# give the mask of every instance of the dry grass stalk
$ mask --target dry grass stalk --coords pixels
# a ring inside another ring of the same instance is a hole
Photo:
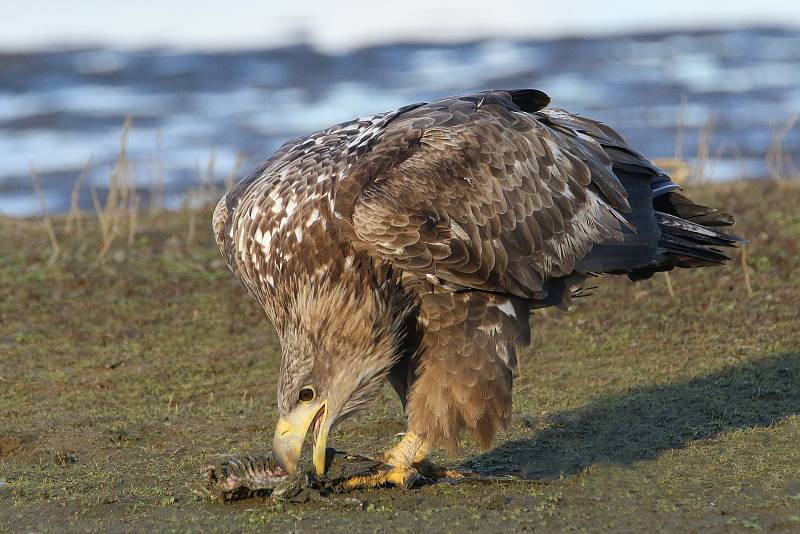
[[[185,204],[188,210],[188,231],[186,239],[186,246],[187,250],[190,249],[195,239],[196,229],[196,212],[197,210],[194,205],[197,192],[195,191],[189,191],[186,196]]]
[[[663,273],[665,278],[667,290],[671,300],[675,300],[675,294],[673,286],[671,280],[670,274],[669,272],[665,272]]]
[[[96,263],[102,263],[109,253],[117,237],[123,232],[125,226],[131,242],[135,233],[136,217],[136,211],[138,207],[138,200],[131,166],[127,156],[127,148],[131,125],[131,119],[127,118],[125,122],[121,139],[120,153],[110,178],[108,195],[104,207],[100,201],[95,188],[91,190],[92,198],[97,215],[101,232],[102,244]]]
[[[216,188],[214,180],[216,157],[216,153],[212,150],[209,156],[204,180],[205,192],[205,196],[204,203],[211,203],[216,196]]]
[[[713,136],[715,119],[711,118],[704,123],[697,136],[697,156],[691,172],[689,173],[695,183],[704,182],[709,169],[721,158],[724,151],[723,147],[718,148],[712,156],[711,151],[711,140]]]
[[[766,164],[769,175],[772,180],[783,183],[787,178],[799,176],[800,172],[794,163],[790,154],[785,152],[783,146],[785,138],[794,128],[800,120],[800,112],[790,117],[775,133],[766,157]]]
[[[79,236],[83,235],[82,219],[83,215],[79,206],[80,190],[92,165],[93,160],[90,158],[80,172],[71,192],[71,196],[70,209],[66,221],[65,232],[69,234],[75,230]]]
[[[135,173],[133,171],[133,167],[129,165],[127,176],[127,219],[126,223],[127,227],[127,246],[130,247],[133,243],[137,228],[138,218],[138,214],[140,203],[140,197],[136,185]]]
[[[735,146],[732,151],[733,154],[739,165],[741,174],[737,179],[746,180],[748,177],[748,172],[746,162],[742,153],[738,146]]]
[[[129,249],[133,245],[137,228],[140,199],[138,195],[134,192],[129,203],[127,245]]]
[[[710,156],[710,148],[714,124],[714,119],[709,119],[702,127],[698,135],[696,160],[692,170],[691,175],[695,181],[700,181],[705,176]]]
[[[691,172],[689,173],[695,182],[704,182],[708,176],[709,169],[713,169],[720,160],[724,154],[726,149],[725,144],[718,147],[712,156],[711,149],[711,141],[715,123],[713,117],[705,123],[698,136],[697,155],[695,163]]]
[[[152,177],[150,182],[149,197],[149,209],[152,214],[156,214],[163,210],[164,205],[165,187],[165,177],[163,151],[163,140],[161,131],[158,130],[156,140],[156,152]]]
[[[685,126],[688,107],[688,100],[687,95],[684,91],[681,96],[681,110],[679,115],[675,138],[675,149],[673,158],[677,161],[683,161],[683,152],[685,132]]]
[[[755,294],[754,293],[751,282],[750,271],[747,261],[747,246],[745,242],[741,247],[740,260],[744,275],[744,281],[748,296],[751,297]]]
[[[39,177],[35,170],[31,167],[30,172],[35,194],[39,201],[44,225],[50,241],[52,250],[51,256],[48,261],[48,264],[53,264],[57,259],[62,251],[59,243],[51,220],[47,208]]]
[[[196,164],[196,174],[198,185],[193,192],[192,198],[191,209],[196,209],[204,207],[215,201],[216,194],[216,187],[214,182],[214,178],[216,161],[216,153],[212,150],[209,157],[205,170],[201,170],[200,166]]]
[[[110,231],[107,222],[107,218],[104,213],[104,209],[100,200],[99,199],[96,188],[91,187],[90,192],[92,200],[98,219],[98,223],[103,244],[104,247],[106,242],[110,239]]]

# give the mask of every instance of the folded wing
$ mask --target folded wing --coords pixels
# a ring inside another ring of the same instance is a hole
[[[636,232],[622,215],[631,211],[626,190],[614,172],[614,160],[597,139],[570,125],[570,115],[536,113],[550,101],[542,92],[531,91],[487,92],[417,106],[399,114],[352,146],[348,168],[336,186],[334,209],[354,245],[413,274],[431,277],[451,286],[500,292],[524,298],[543,298],[545,280],[569,275],[596,244],[622,242],[625,233]],[[598,130],[610,140],[623,144],[613,131]]]

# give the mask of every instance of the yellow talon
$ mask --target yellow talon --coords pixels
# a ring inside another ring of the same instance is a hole
[[[405,488],[410,488],[419,478],[418,472],[412,468],[390,468],[379,472],[363,475],[356,475],[349,478],[342,483],[342,488],[346,490],[380,488],[378,487],[391,486]]]
[[[384,466],[380,470],[358,475],[354,475],[341,482],[339,487],[346,491],[357,489],[366,489],[393,486],[407,489],[421,482],[429,483],[446,479],[462,479],[480,477],[477,473],[466,471],[457,471],[433,465],[427,458],[430,448],[426,440],[410,431],[405,434],[400,442],[385,453],[383,457]]]

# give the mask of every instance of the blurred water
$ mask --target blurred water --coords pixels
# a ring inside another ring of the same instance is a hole
[[[216,53],[192,53],[162,49],[140,50],[96,49],[0,54],[0,212],[16,215],[34,214],[40,209],[31,189],[30,167],[41,176],[49,210],[62,212],[69,207],[69,193],[81,167],[92,157],[93,162],[87,185],[103,190],[118,153],[124,117],[134,118],[128,153],[138,184],[146,191],[154,180],[165,180],[168,204],[178,205],[183,191],[195,185],[213,157],[216,181],[231,173],[240,158],[239,176],[266,157],[286,139],[342,121],[419,101],[480,89],[534,87],[550,93],[554,104],[612,124],[636,147],[653,158],[673,155],[678,124],[685,124],[683,154],[690,158],[696,155],[699,131],[710,121],[714,122],[711,151],[722,156],[707,169],[712,180],[766,176],[764,158],[775,130],[800,108],[800,31],[755,29],[738,31],[542,41],[493,41],[441,46],[396,44],[367,48],[340,55],[327,55],[303,46],[269,50]],[[800,155],[800,132],[792,131],[784,144],[791,154]],[[87,207],[91,200],[85,189],[80,202]]]

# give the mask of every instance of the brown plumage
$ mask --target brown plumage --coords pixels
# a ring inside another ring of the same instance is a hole
[[[462,430],[470,431],[488,448],[497,430],[509,424],[516,348],[530,342],[529,310],[544,306],[565,306],[587,276],[600,273],[626,274],[636,280],[661,270],[717,264],[728,258],[713,247],[733,245],[736,239],[708,227],[733,223],[729,215],[697,205],[674,192],[678,187],[606,125],[547,107],[550,98],[536,90],[485,92],[421,104],[342,124],[288,143],[238,184],[217,205],[213,223],[216,239],[233,273],[263,306],[279,334],[284,355],[277,389],[280,417],[274,447],[284,450],[283,466],[292,469],[306,430],[312,426],[322,448],[329,429],[340,419],[363,407],[388,378],[407,409],[409,436],[388,458],[399,464],[423,457],[429,446],[442,445],[453,451]]]

